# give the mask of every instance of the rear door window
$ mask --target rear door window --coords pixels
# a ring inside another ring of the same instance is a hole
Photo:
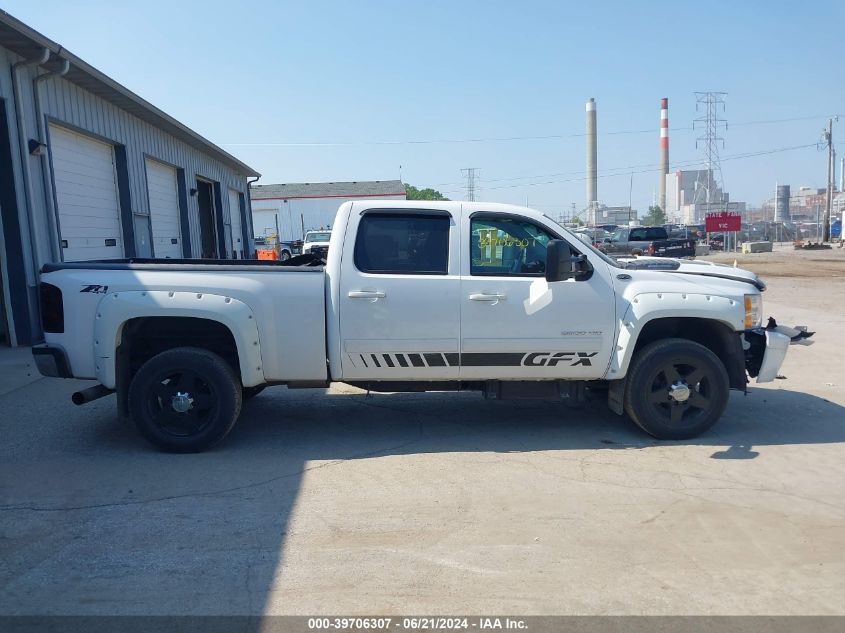
[[[446,215],[439,215],[384,213],[367,213],[362,217],[358,228],[354,252],[354,262],[357,269],[365,273],[437,275],[445,275],[448,271],[448,261],[450,218]]]

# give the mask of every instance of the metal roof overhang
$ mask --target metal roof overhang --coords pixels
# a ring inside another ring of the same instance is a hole
[[[260,177],[259,173],[213,143],[209,141],[71,53],[61,46],[0,9],[0,45],[25,59],[37,58],[46,47],[54,54],[43,67],[51,70],[61,66],[61,58],[70,61],[70,69],[64,78],[91,93],[111,103],[117,107],[181,140],[192,147],[210,155],[242,175],[252,177]]]

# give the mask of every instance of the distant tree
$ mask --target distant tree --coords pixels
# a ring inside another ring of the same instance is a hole
[[[441,194],[440,192],[432,188],[418,189],[418,188],[408,184],[404,184],[407,200],[421,200],[444,201],[448,201],[449,199]]]
[[[648,212],[643,219],[643,223],[648,226],[659,226],[665,224],[667,220],[665,211],[658,205],[649,206]]]
[[[578,217],[574,217],[573,219],[572,217],[572,223],[576,224],[578,226],[583,226],[584,224],[583,220],[582,219]]]

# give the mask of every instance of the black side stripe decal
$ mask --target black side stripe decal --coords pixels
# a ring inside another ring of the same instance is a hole
[[[464,366],[471,366],[475,367],[482,366],[520,366],[525,353],[462,353],[460,362]]]
[[[380,368],[384,365],[389,368],[402,367],[455,367],[459,366],[472,367],[549,367],[566,366],[570,367],[583,366],[588,367],[593,365],[593,360],[600,352],[582,352],[520,352],[506,353],[502,352],[486,353],[417,353],[369,354],[376,367]],[[361,359],[365,367],[369,367],[365,358],[362,354]]]
[[[428,367],[441,367],[446,366],[446,362],[442,354],[438,353],[428,353],[424,354]]]
[[[362,354],[360,355],[359,355],[364,366],[364,367],[368,368],[369,367],[363,354]]]

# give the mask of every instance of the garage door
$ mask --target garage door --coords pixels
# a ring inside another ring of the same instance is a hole
[[[61,127],[50,125],[50,145],[64,261],[80,261],[103,258],[118,258],[124,255],[114,160],[113,146]]]
[[[146,159],[146,170],[154,257],[160,258],[179,258],[183,256],[180,233],[180,211],[179,207],[176,169],[151,159]]]
[[[236,259],[244,259],[245,246],[243,240],[239,195],[237,191],[229,189],[229,204],[231,223],[231,227],[232,243],[231,252]]]

